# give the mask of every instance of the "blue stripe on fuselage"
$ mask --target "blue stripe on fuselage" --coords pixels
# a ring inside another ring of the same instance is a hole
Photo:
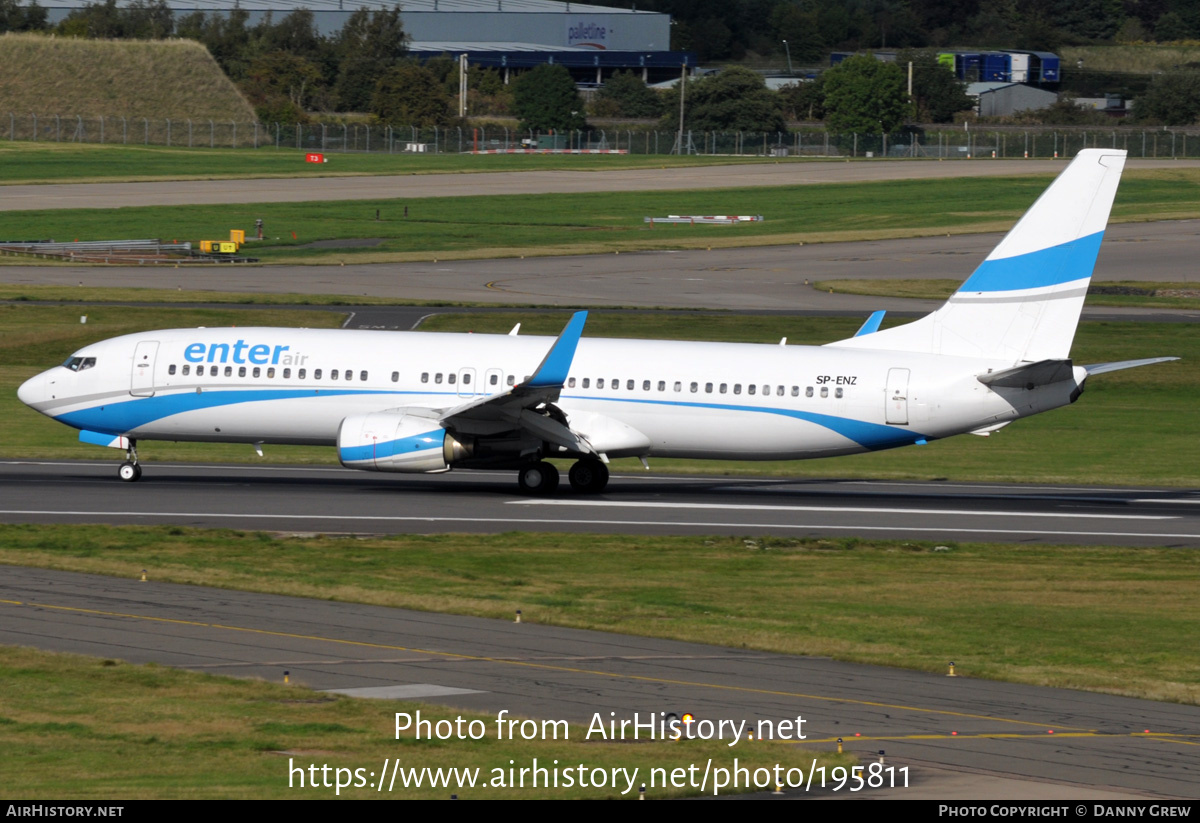
[[[381,396],[434,394],[429,392],[406,392],[371,390],[325,389],[270,389],[266,390],[216,390],[199,393],[189,392],[156,395],[152,397],[125,399],[57,416],[57,420],[75,428],[120,435],[166,417],[207,408],[246,403],[320,396],[338,396],[368,394]],[[835,432],[870,450],[876,450],[911,444],[918,439],[935,439],[907,429],[818,413],[776,407],[615,397],[563,396],[564,400],[615,402],[779,415],[815,424]]]
[[[1008,291],[1053,286],[1091,277],[1104,232],[1102,231],[1063,244],[1017,256],[995,260],[985,260],[960,288],[959,292],[977,292]]]

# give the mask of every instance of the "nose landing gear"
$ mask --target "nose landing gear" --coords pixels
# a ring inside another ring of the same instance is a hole
[[[128,482],[134,482],[141,478],[142,471],[137,458],[136,441],[130,440],[127,452],[127,460],[121,464],[118,470],[118,475],[121,480]]]

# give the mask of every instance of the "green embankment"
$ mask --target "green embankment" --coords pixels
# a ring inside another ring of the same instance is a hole
[[[1183,361],[1098,376],[1076,405],[1018,422],[988,438],[961,436],[919,447],[816,461],[765,462],[652,460],[654,470],[826,477],[939,478],[1021,482],[1112,483],[1194,486],[1196,482],[1193,432],[1200,428],[1200,342],[1188,324],[1084,323],[1080,327],[1073,353],[1077,363],[1096,363],[1163,355],[1182,356]],[[14,394],[21,381],[59,361],[87,342],[150,328],[231,325],[271,325],[336,327],[342,318],[333,312],[94,307],[88,309],[12,304],[0,307],[0,415],[6,422],[5,457],[113,459],[120,453],[77,443],[74,431],[23,407]],[[860,322],[854,319],[693,315],[593,314],[585,335],[772,343],[787,335],[790,344],[820,344],[852,335]],[[565,313],[440,315],[429,319],[421,328],[431,331],[507,332],[518,319],[525,334],[557,334],[565,321]],[[143,442],[140,449],[143,460],[260,461],[246,445]],[[332,449],[268,446],[267,461],[334,463]],[[642,471],[636,461],[617,461],[617,471]],[[90,321],[81,327],[78,316],[86,311]]]
[[[252,229],[257,218],[264,219],[267,240],[246,245],[247,253],[271,263],[357,263],[688,248],[727,247],[869,239],[1006,230],[1044,190],[1048,177],[1031,176],[1011,178],[899,181],[773,188],[766,194],[759,188],[690,191],[491,196],[384,200],[4,212],[4,233],[11,237],[93,240],[133,237],[191,240],[226,237],[231,228]],[[1200,216],[1200,169],[1127,172],[1114,206],[1114,220],[1142,221]],[[765,214],[765,222],[736,225],[660,225],[650,229],[643,216],[715,212]],[[379,240],[369,248],[301,248],[314,241]],[[25,258],[4,257],[5,263],[28,262]]]
[[[188,118],[207,123],[207,119],[250,121],[256,118],[251,107],[202,44],[188,40],[155,41],[79,39],[8,33],[0,36],[0,66],[4,66],[4,82],[0,83],[0,114],[12,112],[23,119],[31,113],[44,116],[149,118],[155,120],[171,119],[183,124]],[[68,136],[77,124],[68,122]]]

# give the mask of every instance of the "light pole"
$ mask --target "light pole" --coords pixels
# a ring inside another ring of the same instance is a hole
[[[788,41],[785,39],[781,41],[785,47],[785,52],[787,56],[788,70],[789,77],[793,75],[793,71],[790,56],[790,49],[788,45]]]

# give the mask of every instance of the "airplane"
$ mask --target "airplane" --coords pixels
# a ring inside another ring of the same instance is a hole
[[[1070,358],[1070,348],[1125,160],[1124,150],[1083,149],[947,302],[920,320],[880,331],[881,312],[874,313],[853,337],[819,346],[601,339],[583,338],[587,311],[575,312],[557,338],[505,335],[271,328],[210,328],[149,331],[96,342],[19,386],[19,399],[37,411],[78,430],[81,442],[125,450],[118,477],[135,482],[142,475],[136,444],[145,440],[232,442],[294,444],[335,446],[341,465],[370,472],[434,473],[462,467],[515,470],[522,492],[553,494],[561,477],[551,458],[574,459],[567,480],[577,493],[594,494],[606,489],[610,459],[664,457],[752,460],[804,459],[888,449],[966,433],[988,436],[1014,420],[1074,403],[1091,375],[1178,359],[1166,357],[1078,366]]]

